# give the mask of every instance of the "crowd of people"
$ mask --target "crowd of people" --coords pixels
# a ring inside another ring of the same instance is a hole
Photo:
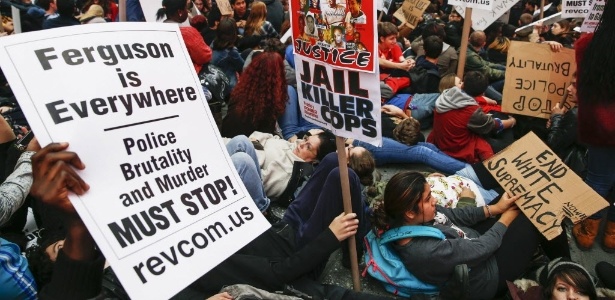
[[[258,208],[273,226],[179,293],[174,299],[231,299],[239,297],[221,289],[243,283],[258,289],[314,299],[373,299],[388,298],[321,283],[319,278],[333,251],[343,248],[342,265],[350,266],[347,237],[356,236],[359,258],[363,254],[362,239],[371,229],[378,235],[404,225],[428,226],[443,232],[445,239],[417,237],[401,239],[390,245],[408,270],[422,281],[439,287],[441,296],[454,295],[455,299],[498,299],[507,295],[515,299],[600,299],[594,278],[583,265],[571,261],[566,233],[548,242],[514,203],[520,197],[507,194],[481,163],[532,130],[584,181],[609,202],[609,207],[574,225],[571,237],[581,250],[590,250],[597,243],[608,253],[615,253],[615,118],[615,3],[608,0],[595,33],[579,34],[580,19],[560,19],[549,27],[538,23],[516,32],[516,28],[535,22],[539,5],[532,0],[522,0],[512,8],[507,22],[496,21],[485,30],[470,33],[463,76],[457,76],[463,17],[444,1],[433,0],[412,32],[391,15],[403,1],[395,1],[377,26],[377,49],[372,49],[379,65],[381,99],[370,99],[382,102],[382,147],[347,138],[345,152],[353,213],[344,215],[336,139],[331,132],[307,121],[300,114],[292,40],[285,43],[279,39],[291,27],[290,14],[299,15],[300,39],[328,39],[330,47],[366,50],[356,26],[370,21],[361,8],[361,0],[300,0],[300,8],[290,11],[288,0],[229,0],[233,12],[223,15],[215,0],[162,0],[156,19],[178,25],[196,74],[202,77],[219,76],[203,88],[206,99],[226,108],[213,112],[232,163]],[[86,299],[95,297],[128,299],[112,271],[67,197],[71,193],[82,195],[90,189],[77,172],[86,168],[77,153],[67,151],[68,143],[52,143],[41,148],[31,131],[5,78],[0,89],[0,172],[3,182],[0,188],[0,293],[2,299]],[[502,113],[507,56],[511,41],[548,44],[554,52],[570,47],[576,54],[577,71],[567,89],[566,104],[555,104],[548,120]],[[77,25],[118,21],[118,4],[112,0],[39,0],[34,3],[25,0],[10,3],[20,10],[23,32]],[[380,181],[374,173],[377,167],[389,164],[422,164],[438,173],[429,175],[411,170],[397,173],[387,182]],[[602,286],[615,290],[615,267],[603,261],[595,269]],[[127,0],[127,20],[145,21],[138,1]],[[510,282],[523,278],[533,279],[539,286],[524,290]],[[459,269],[465,270],[466,289],[450,284]],[[38,228],[34,242],[24,235],[25,224],[34,222]],[[275,204],[286,207],[282,218],[276,218],[270,209]],[[555,0],[544,15],[555,14],[562,4]],[[377,189],[383,187],[369,204],[366,191]],[[12,24],[3,20],[4,34],[12,34]],[[427,137],[421,132],[431,128]]]

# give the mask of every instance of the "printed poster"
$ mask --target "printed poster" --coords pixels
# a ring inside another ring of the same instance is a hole
[[[176,24],[144,23],[111,23],[60,28],[0,38],[0,64],[39,142],[43,145],[53,142],[69,142],[69,150],[77,152],[87,168],[78,173],[92,188],[82,196],[70,195],[70,200],[132,299],[167,299],[204,274],[267,229],[269,225],[250,197],[237,173],[222,141],[203,94],[201,86]]]

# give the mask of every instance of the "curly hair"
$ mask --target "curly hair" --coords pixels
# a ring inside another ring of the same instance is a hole
[[[359,176],[361,184],[364,186],[371,186],[373,183],[373,173],[376,167],[374,158],[370,152],[363,148],[363,151],[356,155],[351,155],[348,159],[348,164],[351,169]]]
[[[400,142],[409,146],[413,146],[417,144],[420,137],[420,126],[421,126],[419,121],[413,118],[406,118],[396,125],[393,131],[394,137]]]
[[[256,34],[258,35],[261,27],[266,19],[267,12],[265,3],[257,1],[252,4],[251,10],[245,25],[245,29],[244,36],[248,36]]]
[[[404,217],[406,212],[410,211],[417,213],[419,209],[419,205],[427,183],[423,174],[415,171],[403,171],[395,175],[390,179],[385,188],[383,199],[374,205],[373,215],[371,219],[375,229],[384,231],[390,228],[398,227],[403,225],[405,221]]]
[[[27,249],[25,255],[28,261],[29,268],[33,275],[39,289],[41,288],[51,281],[52,274],[53,272],[54,262],[51,261],[44,248],[40,246],[36,245]]]
[[[261,124],[275,121],[284,111],[288,97],[288,93],[283,62],[283,58],[277,52],[264,52],[254,58],[247,68],[243,71],[237,84],[231,93],[231,101],[235,103],[238,115],[243,119],[252,120],[253,124]]]

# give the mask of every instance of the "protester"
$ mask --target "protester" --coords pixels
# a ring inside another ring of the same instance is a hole
[[[465,71],[481,71],[487,75],[490,83],[494,89],[500,93],[502,93],[504,84],[505,70],[504,66],[489,62],[480,56],[479,53],[486,45],[486,36],[484,32],[480,31],[475,31],[471,34],[470,34],[465,67]]]
[[[257,1],[252,5],[250,14],[246,22],[245,27],[244,35],[247,36],[258,35],[270,38],[274,37],[279,38],[278,32],[272,24],[267,19],[267,7],[264,2]]]
[[[117,16],[118,18],[119,10],[118,5],[114,1],[110,0],[88,0],[81,9],[81,13],[86,13],[89,9],[91,5],[98,5],[102,7],[104,11],[104,17],[106,21],[111,22],[118,21]]]
[[[566,20],[567,19],[563,19],[558,21],[553,24],[550,31],[545,36],[545,41],[555,41],[561,44],[565,47],[572,48],[574,43],[574,40],[570,26],[570,21]]]
[[[283,114],[288,97],[286,81],[284,75],[284,66],[282,57],[276,52],[264,52],[257,55],[249,65],[242,75],[238,85],[232,91],[227,114],[223,119],[221,132],[222,136],[231,138],[242,134],[248,136],[255,131],[274,134],[276,127],[276,120]]]
[[[196,29],[191,26],[180,26],[181,34],[195,69],[196,73],[200,73],[202,66],[210,61],[212,57],[212,50],[205,43],[202,36]],[[163,0],[162,5],[163,7],[158,10],[156,16],[158,21],[159,20],[166,16],[165,23],[174,23],[181,24],[185,22],[188,17],[187,2],[183,0]]]
[[[230,18],[224,18],[218,25],[216,29],[216,37],[211,45],[213,51],[210,63],[220,68],[229,79],[231,90],[236,86],[238,79],[238,74],[243,70],[244,60],[240,55],[236,46],[238,37],[236,24],[234,19]]]
[[[435,199],[431,194],[431,189],[424,176],[417,172],[406,171],[394,175],[385,188],[383,202],[375,207],[373,223],[376,231],[381,232],[404,225],[416,225],[429,226],[441,230],[445,236],[444,240],[422,237],[406,238],[395,242],[393,246],[406,268],[420,280],[440,287],[442,292],[448,292],[446,283],[452,276],[455,265],[466,264],[472,267],[469,277],[468,299],[492,299],[496,296],[501,296],[506,290],[506,281],[519,277],[530,263],[542,237],[533,224],[519,210],[514,203],[519,197],[506,194],[495,204],[478,207],[467,206],[462,208],[449,209],[435,205]]]
[[[104,14],[103,8],[99,5],[95,4],[91,5],[87,11],[79,17],[79,21],[83,24],[105,23],[108,22],[103,18]]]
[[[73,16],[75,9],[75,5],[73,0],[55,0],[58,16],[54,18],[48,18],[43,22],[42,27],[44,29],[48,29],[69,26],[78,25],[82,24]]]
[[[237,27],[239,35],[243,36],[246,23],[250,14],[250,10],[247,6],[245,0],[231,0],[230,3],[233,9],[233,18],[236,22]]]
[[[596,263],[595,270],[598,277],[603,283],[605,287],[610,289],[615,290],[615,267],[614,265],[604,261],[603,261]]]
[[[442,77],[448,74],[453,74],[457,72],[458,56],[456,49],[452,46],[445,42],[443,42],[443,46],[441,52],[438,56],[437,64],[440,77]],[[424,55],[425,53],[422,42],[431,36],[438,36],[443,41],[447,41],[447,35],[443,26],[435,21],[429,21],[424,27],[420,37],[416,39],[412,42],[411,48],[417,57]]]
[[[608,193],[615,185],[615,120],[611,117],[615,112],[615,58],[612,54],[615,50],[615,44],[611,41],[615,40],[615,2],[607,1],[596,31],[580,38],[575,45],[575,53],[577,65],[578,109],[578,126],[579,140],[588,146],[588,155],[586,183],[600,195],[606,198]],[[574,225],[573,232],[577,245],[586,250],[592,247],[602,220],[606,214],[607,221],[602,242],[603,248],[610,252],[615,251],[615,211],[614,200],[609,198],[609,207],[591,216],[582,222]]]
[[[378,24],[378,61],[380,69],[380,81],[381,97],[384,99],[390,99],[400,90],[410,86],[409,71],[415,64],[414,60],[404,58],[400,47],[397,43],[397,39],[398,31],[396,26],[389,22],[382,22]]]

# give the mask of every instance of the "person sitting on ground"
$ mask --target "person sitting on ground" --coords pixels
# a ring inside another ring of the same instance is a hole
[[[515,40],[535,43],[539,41],[540,37],[539,35],[542,27],[542,23],[540,22],[534,26],[530,26],[521,30],[517,31],[516,34]],[[533,17],[530,13],[525,13],[520,16],[519,23],[519,28],[530,24],[533,22]]]
[[[238,34],[242,36],[244,35],[245,28],[248,18],[250,14],[250,9],[248,8],[245,0],[230,0],[230,3],[233,9],[233,18],[236,22],[238,30]]]
[[[443,46],[437,60],[438,70],[441,78],[442,77],[450,73],[454,73],[457,71],[458,59],[458,55],[456,49],[452,46],[445,42],[447,40],[447,36],[443,26],[435,22],[428,22],[423,29],[421,36],[413,41],[411,48],[417,57],[425,55],[425,51],[423,45],[425,38],[432,36],[438,36],[443,42]]]
[[[312,136],[307,136],[302,140],[292,143],[286,141],[265,133],[255,132],[250,135],[250,139],[242,135],[237,136],[227,141],[226,146],[233,163],[252,198],[261,211],[266,211],[270,203],[269,197],[278,197],[284,192],[292,173],[294,162],[313,162],[320,161],[327,154],[336,150],[335,137],[331,132],[325,131]]]
[[[264,36],[268,38],[274,37],[279,38],[279,34],[270,22],[266,20],[267,16],[267,7],[264,2],[257,1],[252,5],[250,14],[246,22],[244,34],[245,36],[258,35]]]
[[[475,31],[471,34],[470,34],[465,67],[465,72],[474,71],[480,71],[486,74],[493,88],[500,93],[502,93],[505,75],[505,67],[488,61],[481,57],[479,53],[486,45],[486,34],[482,31]]]
[[[544,38],[545,41],[554,41],[559,43],[568,48],[573,48],[574,40],[570,26],[570,21],[566,20],[565,18],[554,23],[551,28],[549,32],[545,33]]]
[[[433,130],[426,141],[434,144],[441,150],[454,158],[470,163],[482,161],[494,155],[494,149],[484,137],[494,132],[498,133],[505,129],[510,128],[516,123],[515,119],[510,117],[506,121],[484,113],[482,109],[473,97],[479,95],[465,93],[465,81],[462,85],[463,90],[455,86],[443,92],[436,102],[436,110],[434,116],[434,125]],[[483,78],[486,79],[482,72],[475,71],[466,73],[464,81]]]
[[[237,83],[238,73],[241,73],[244,64],[244,60],[240,55],[236,46],[238,35],[235,20],[231,18],[224,18],[218,25],[216,29],[216,37],[211,45],[213,52],[212,58],[210,62],[221,69],[229,79],[231,89],[233,89]]]
[[[285,58],[286,54],[286,45],[281,42],[278,38],[269,38],[262,40],[260,40],[259,44],[250,51],[246,56],[243,68],[245,70],[251,62],[254,57],[263,52],[276,52],[281,55],[281,57]],[[286,83],[290,86],[296,88],[297,84],[296,77],[296,73],[293,65],[291,65],[287,59],[284,59],[284,69],[285,73]]]
[[[212,57],[212,50],[205,43],[200,33],[193,26],[180,26],[180,31],[196,72],[197,74],[201,72],[202,66],[210,61]],[[188,19],[188,12],[185,0],[163,0],[162,5],[163,7],[158,10],[156,16],[158,21],[159,20],[166,16],[164,23],[171,23],[182,24]]]
[[[441,55],[443,47],[443,43],[440,37],[433,35],[425,38],[423,47],[425,51],[425,54],[417,57],[416,62],[416,66],[413,68],[412,73],[416,72],[420,68],[424,69],[426,74],[421,76],[426,76],[426,79],[419,82],[411,82],[412,90],[418,93],[438,93],[438,87],[440,80],[437,62],[438,64],[438,57]],[[411,78],[415,78],[411,74]]]
[[[514,202],[520,197],[504,194],[496,204],[479,207],[468,206],[452,209],[437,206],[429,185],[422,173],[407,171],[394,175],[386,186],[382,203],[375,206],[372,223],[377,234],[404,225],[414,225],[427,226],[441,230],[445,237],[444,240],[427,237],[418,237],[401,239],[393,243],[393,247],[408,270],[421,281],[440,287],[440,293],[449,293],[447,282],[452,277],[455,266],[465,264],[471,267],[467,299],[492,299],[503,294],[506,290],[506,281],[515,279],[524,273],[541,241],[546,240],[526,216],[521,214]]]
[[[73,0],[56,0],[55,3],[56,3],[58,16],[53,18],[46,18],[42,25],[42,29],[48,29],[69,26],[78,25],[82,24],[74,17],[75,8],[75,4]]]
[[[288,91],[285,77],[283,59],[277,52],[264,52],[256,56],[242,75],[238,85],[232,90],[227,115],[223,118],[221,132],[222,136],[230,138],[240,135],[248,136],[255,131],[274,134],[276,129],[276,121],[284,112],[286,103],[288,99]]]
[[[378,24],[378,61],[380,69],[380,80],[381,97],[384,99],[390,99],[400,90],[410,86],[409,71],[415,64],[414,60],[404,58],[400,47],[397,43],[398,28],[390,22],[382,22]]]

